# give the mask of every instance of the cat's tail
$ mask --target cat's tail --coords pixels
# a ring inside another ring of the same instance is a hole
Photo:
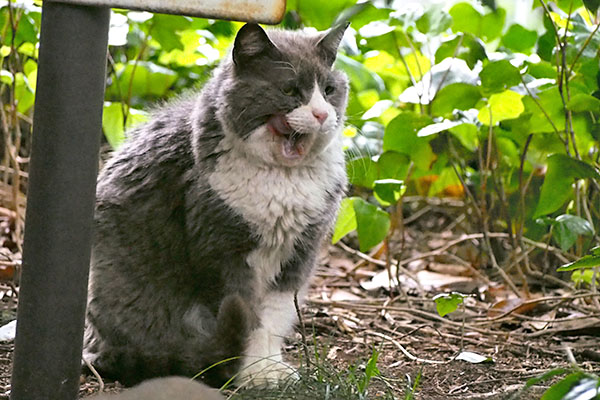
[[[203,372],[198,378],[212,386],[221,386],[233,377],[240,369],[242,362],[241,358],[245,349],[247,337],[257,322],[257,317],[240,295],[229,295],[222,302],[217,315],[217,327],[213,337],[201,351],[203,357],[209,365],[202,371],[197,370],[199,364],[187,366],[190,368],[196,368],[196,373]]]

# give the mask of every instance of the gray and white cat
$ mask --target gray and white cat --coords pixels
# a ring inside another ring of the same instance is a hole
[[[331,228],[346,182],[344,156],[340,142],[348,91],[347,77],[332,68],[345,25],[323,32],[265,31],[256,24],[245,24],[237,34],[231,55],[222,62],[200,93],[177,100],[157,111],[149,122],[132,132],[128,141],[112,156],[99,176],[84,351],[84,356],[103,374],[130,385],[155,376],[178,375],[191,376],[224,359],[242,356],[209,369],[203,376],[205,382],[216,386],[237,373],[237,380],[257,385],[276,381],[294,372],[281,361],[281,344],[295,322],[294,292],[305,290],[321,243]]]

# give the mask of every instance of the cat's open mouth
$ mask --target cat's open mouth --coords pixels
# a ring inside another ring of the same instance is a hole
[[[297,160],[303,158],[306,152],[305,144],[307,135],[294,130],[289,124],[285,116],[278,114],[271,116],[267,122],[267,126],[274,136],[281,138],[281,153],[286,159],[293,160]]]

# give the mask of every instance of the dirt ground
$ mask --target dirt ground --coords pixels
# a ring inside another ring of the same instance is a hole
[[[597,294],[571,288],[568,280],[535,268],[523,276],[507,257],[497,256],[518,290],[516,294],[490,264],[481,244],[484,236],[473,229],[460,202],[442,204],[423,199],[414,199],[409,205],[410,216],[404,220],[403,229],[388,244],[365,254],[359,252],[353,237],[324,250],[307,299],[302,309],[302,323],[285,348],[286,359],[297,365],[308,356],[311,363],[326,363],[339,371],[364,371],[365,365],[375,348],[379,355],[377,366],[381,375],[372,378],[367,398],[403,398],[418,378],[414,399],[538,399],[553,380],[544,381],[523,392],[526,381],[559,367],[570,368],[575,362],[582,371],[600,372],[600,311],[597,307]],[[8,398],[13,346],[11,341],[0,343],[0,398]],[[0,284],[0,321],[2,325],[14,318],[18,296],[10,282]],[[432,299],[436,294],[458,292],[468,295],[456,311],[441,318]],[[552,265],[561,262],[552,246],[532,243],[529,255],[532,266],[539,258]],[[99,383],[94,376],[82,376],[80,397],[86,397],[98,391]],[[507,239],[504,234],[489,234],[500,255]],[[455,359],[457,355],[467,352],[482,356],[483,362]],[[4,247],[8,262],[18,263],[18,251]],[[120,391],[118,383],[104,382],[105,391]],[[390,263],[385,261],[385,254],[390,254]]]

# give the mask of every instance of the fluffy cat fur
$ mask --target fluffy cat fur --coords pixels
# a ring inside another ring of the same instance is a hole
[[[345,26],[340,26],[324,32],[265,31],[256,24],[247,24],[238,31],[231,55],[222,62],[200,93],[177,100],[157,111],[149,122],[137,129],[106,164],[98,179],[95,225],[84,349],[84,356],[103,374],[129,386],[150,377],[172,375],[192,376],[218,361],[241,356],[210,369],[201,378],[215,387],[236,374],[239,383],[264,384],[289,376],[294,371],[282,362],[280,348],[295,321],[294,292],[305,291],[320,245],[330,229],[346,184],[344,157],[340,141],[348,90],[347,77],[332,67]]]

